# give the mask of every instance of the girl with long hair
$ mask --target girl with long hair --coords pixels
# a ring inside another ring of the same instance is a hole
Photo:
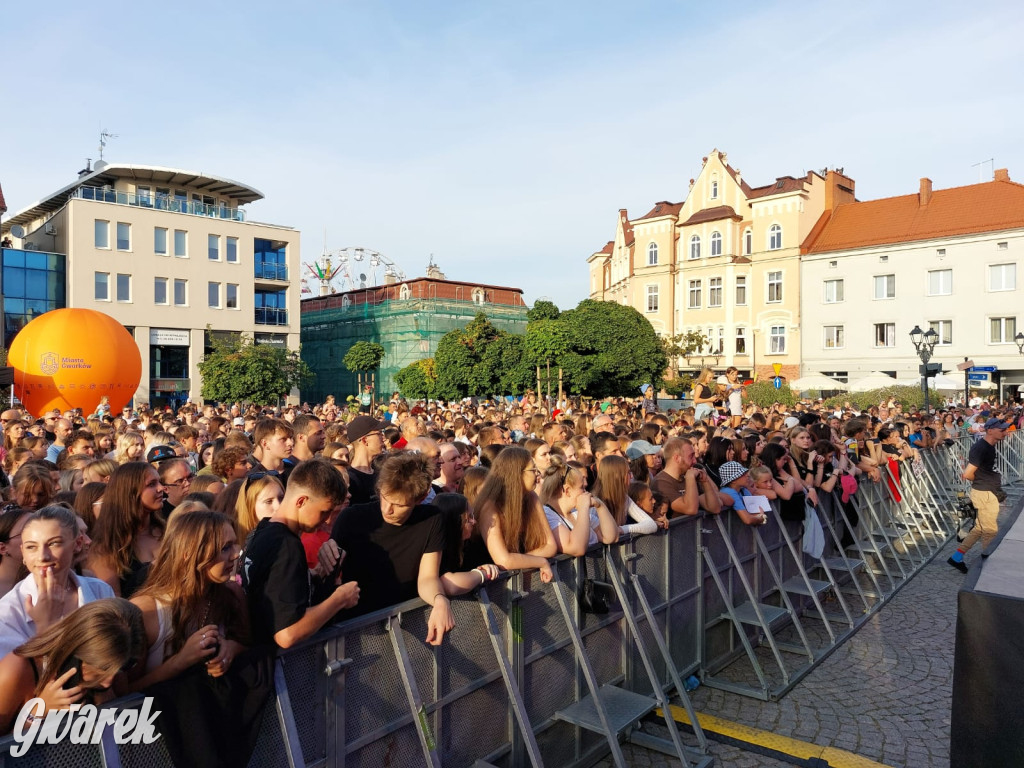
[[[804,516],[804,501],[805,497],[802,484],[793,465],[793,461],[787,448],[777,442],[770,442],[762,451],[761,460],[771,473],[772,479],[770,488],[765,488],[761,493],[771,499],[779,499],[781,517],[790,520],[802,520]]]
[[[551,448],[543,439],[535,438],[528,438],[522,444],[531,454],[531,456],[538,470],[543,473],[551,463]]]
[[[46,467],[38,463],[27,463],[20,468],[11,480],[12,500],[17,506],[32,510],[39,509],[46,506],[50,501],[55,491],[51,473]]]
[[[127,431],[118,436],[114,459],[121,465],[131,462],[138,462],[143,460],[144,446],[144,441],[141,435],[137,432]]]
[[[3,449],[0,453],[0,461],[6,458],[9,451],[16,447],[19,447],[26,433],[26,426],[24,422],[19,419],[10,421],[4,429],[4,434]]]
[[[790,446],[790,472],[794,473],[803,485],[808,500],[813,505],[817,506],[818,498],[815,488],[821,485],[824,474],[824,458],[813,450],[814,440],[811,434],[806,428],[798,426],[790,429],[787,435]]]
[[[466,497],[458,493],[439,493],[431,503],[440,510],[444,540],[444,546],[440,568],[441,582],[447,595],[452,596],[468,593],[488,581],[497,578],[500,572],[496,565],[490,564],[483,564],[471,569],[466,569],[465,545],[472,537],[476,528],[476,516]]]
[[[130,462],[121,465],[113,472],[103,497],[102,512],[98,518],[92,536],[94,542],[88,564],[90,570],[110,585],[118,596],[129,597],[145,582],[147,569],[159,550],[165,524],[162,514],[166,491],[155,468],[148,464],[139,462]]]
[[[21,556],[28,575],[16,584],[0,601],[0,657],[55,624],[79,607],[95,600],[113,596],[111,588],[98,579],[76,575],[73,569],[75,558],[83,545],[76,514],[65,506],[51,505],[31,514],[26,518],[21,530]]]
[[[582,556],[592,546],[598,543],[609,544],[616,542],[619,536],[618,525],[605,505],[586,491],[586,473],[560,460],[555,460],[546,471],[541,484],[540,495],[547,521],[553,532],[560,553],[573,556]]]
[[[272,516],[279,506],[284,494],[284,488],[276,474],[254,473],[246,477],[236,500],[235,517],[243,543],[261,520]]]
[[[103,699],[102,692],[110,688],[117,674],[134,663],[144,651],[145,639],[141,611],[125,599],[107,598],[94,601],[77,609],[61,621],[18,647],[0,661],[0,733],[9,733],[23,705],[33,698],[41,698],[47,711],[65,709],[74,704],[94,703]],[[72,677],[77,677],[79,682],[72,684]]]
[[[628,461],[620,456],[610,455],[602,458],[597,467],[596,479],[591,492],[605,504],[619,528],[619,533],[623,535],[651,534],[656,532],[659,524],[631,500],[628,494],[630,480]],[[633,523],[627,523],[627,519],[633,519]]]
[[[549,582],[553,576],[548,559],[557,553],[557,546],[534,488],[538,486],[539,472],[528,450],[518,446],[507,446],[495,457],[487,477],[475,501],[474,507],[478,510],[480,533],[494,563],[505,569],[539,568],[542,581]]]
[[[716,412],[712,404],[717,400],[713,383],[713,371],[709,368],[704,368],[694,383],[692,393],[694,408],[694,419],[696,424]]]

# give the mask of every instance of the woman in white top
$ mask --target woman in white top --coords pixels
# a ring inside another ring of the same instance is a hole
[[[649,534],[655,533],[658,529],[657,522],[628,497],[628,490],[630,478],[628,461],[620,456],[611,455],[603,457],[597,467],[597,477],[592,490],[593,495],[604,502],[615,520],[622,535]],[[627,519],[632,519],[633,523],[627,523]]]
[[[554,456],[542,479],[540,495],[546,517],[553,532],[560,553],[573,556],[583,556],[588,548],[598,543],[608,544],[616,542],[619,536],[619,527],[605,505],[585,491],[585,473],[563,462],[560,457]]]
[[[0,600],[0,658],[70,614],[78,607],[99,599],[113,596],[113,590],[101,580],[77,575],[73,570],[73,562],[82,545],[75,513],[64,506],[53,505],[42,508],[28,517],[21,531],[22,562],[30,574]]]

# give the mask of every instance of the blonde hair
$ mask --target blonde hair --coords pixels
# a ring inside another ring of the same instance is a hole
[[[765,476],[771,477],[772,475],[771,470],[766,466],[762,464],[750,468],[749,473],[751,479],[754,484],[758,483]]]
[[[119,465],[134,461],[128,457],[127,451],[130,446],[134,444],[139,444],[145,446],[144,438],[137,432],[124,432],[118,437],[115,452],[115,459]],[[139,461],[142,457],[141,455],[134,460]]]
[[[556,454],[551,457],[551,463],[544,473],[539,492],[542,503],[551,506],[557,501],[564,488],[574,488],[581,485],[585,482],[584,474],[566,462],[562,457]]]
[[[277,475],[268,475],[246,480],[244,486],[240,491],[237,498],[235,508],[235,515],[241,539],[243,539],[256,528],[260,520],[256,513],[256,504],[259,496],[268,486],[275,485],[281,490],[283,495],[284,488]]]

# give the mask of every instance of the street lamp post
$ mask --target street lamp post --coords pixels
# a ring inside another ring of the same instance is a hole
[[[931,358],[938,339],[938,335],[935,330],[931,328],[926,332],[922,332],[919,326],[915,325],[914,329],[909,334],[922,363],[922,384],[926,413],[930,413],[930,407],[927,382],[928,376],[927,364]]]

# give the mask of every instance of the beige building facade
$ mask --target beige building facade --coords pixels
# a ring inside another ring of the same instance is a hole
[[[589,257],[590,298],[628,304],[647,316],[658,334],[667,337],[695,330],[710,340],[702,355],[679,361],[678,369],[697,367],[700,359],[718,369],[734,365],[747,375],[772,376],[778,363],[784,376],[799,377],[801,348],[801,247],[827,220],[826,212],[843,202],[854,201],[854,182],[837,169],[810,173],[802,177],[784,176],[765,186],[751,187],[717,149],[704,158],[701,173],[691,181],[686,199],[680,203],[660,202],[639,218],[631,219],[620,209],[615,239]]]
[[[38,253],[62,255],[66,266],[64,306],[99,310],[115,318],[132,332],[143,360],[143,379],[135,401],[161,403],[201,402],[198,365],[216,334],[247,334],[257,343],[299,349],[300,233],[289,227],[248,221],[243,205],[263,198],[258,190],[240,183],[207,174],[162,167],[97,163],[96,169],[84,171],[75,182],[4,220],[1,233],[11,247],[5,254],[5,266],[23,251],[28,267]],[[35,314],[31,301],[18,302],[4,285],[6,341]]]

